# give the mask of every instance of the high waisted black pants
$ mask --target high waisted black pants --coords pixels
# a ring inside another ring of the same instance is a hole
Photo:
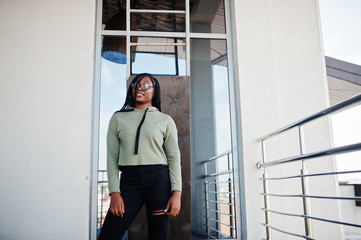
[[[143,204],[144,204],[145,202],[148,222],[148,240],[166,240],[168,235],[169,217],[166,215],[152,215],[155,211],[164,210],[171,194],[168,165],[143,165],[141,166],[124,166],[120,167],[121,174],[120,187],[121,195],[123,199],[125,208],[123,218],[115,216],[109,210],[108,212],[101,231],[98,240],[120,240],[136,216]]]

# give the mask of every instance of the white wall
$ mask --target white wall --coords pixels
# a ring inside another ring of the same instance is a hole
[[[36,0],[32,1],[8,0],[0,2],[0,133],[0,191],[0,240],[60,239],[87,239],[89,234],[89,181],[91,154],[93,65],[95,18],[95,1],[82,0],[62,1]]]
[[[263,171],[256,169],[256,163],[262,159],[261,146],[256,140],[265,134],[317,112],[329,106],[324,60],[319,27],[318,5],[316,0],[275,1],[253,0],[232,0],[232,12],[234,20],[236,58],[235,73],[239,81],[241,128],[241,148],[243,160],[243,174],[245,191],[246,225],[247,231],[242,233],[248,239],[261,239],[264,235],[264,230],[260,223],[264,221],[264,215],[260,208],[263,204],[263,199],[259,194],[262,190],[262,184],[258,179]],[[306,151],[310,152],[331,147],[331,138],[329,128],[329,122],[327,119],[305,128],[306,134]],[[297,147],[297,134],[291,134],[274,141],[273,148],[268,148],[268,152],[280,156],[293,156]],[[341,229],[333,225],[329,228],[321,228],[315,221],[314,228],[316,239],[341,239]],[[272,213],[273,224],[282,229],[304,235],[303,222],[299,220],[294,222],[286,220],[274,221],[280,218]],[[325,186],[312,186],[311,191],[323,195],[338,195],[337,180],[331,177],[327,179],[329,184]],[[286,211],[296,211],[293,213],[302,213],[302,209],[281,200],[275,200],[271,202],[271,208]],[[300,163],[269,171],[285,175],[299,174]],[[321,171],[324,165],[327,172],[334,169],[334,159],[330,158],[320,163],[312,164],[313,168]],[[293,193],[301,190],[286,184],[272,187],[278,193]],[[331,217],[338,220],[339,214],[338,202],[333,202],[325,217]],[[272,231],[274,239],[287,239],[289,236]],[[313,203],[313,213],[318,214],[322,203]]]
[[[361,208],[360,206],[356,206],[355,201],[351,200],[347,201],[342,201],[342,220],[349,223],[360,224],[361,222]],[[348,240],[360,239],[361,237],[361,229],[355,227],[345,226],[344,229],[345,239]],[[340,186],[340,190],[341,196],[346,197],[355,197],[355,192],[354,185],[349,184],[351,185],[342,185]]]

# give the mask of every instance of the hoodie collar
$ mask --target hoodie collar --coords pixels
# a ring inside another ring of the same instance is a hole
[[[133,107],[128,107],[127,109],[131,110],[144,112],[146,109],[148,109],[147,112],[158,112],[156,111],[160,112],[159,111],[156,107],[151,106],[151,107],[142,109],[138,109]]]

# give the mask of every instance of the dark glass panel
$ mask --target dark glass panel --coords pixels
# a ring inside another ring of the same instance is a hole
[[[131,70],[132,74],[136,74],[144,72],[148,72],[157,75],[178,75],[182,76],[186,75],[185,47],[186,46],[158,46],[150,45],[148,46],[132,46],[132,52],[135,57],[131,66]],[[163,44],[184,43],[184,39],[168,38],[159,38],[141,37],[137,38],[138,43],[145,44],[159,43]]]
[[[190,2],[190,8],[191,28],[191,32],[206,33],[225,33],[225,24],[224,5],[223,0],[195,0]]]
[[[185,0],[131,0],[131,8],[134,9],[147,9],[166,10],[185,10]]]
[[[179,32],[185,32],[185,14],[179,14],[157,13],[132,13],[131,16],[132,20],[135,24],[134,23],[131,30],[148,31],[158,31]]]

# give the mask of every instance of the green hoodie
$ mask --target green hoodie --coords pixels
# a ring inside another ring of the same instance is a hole
[[[135,166],[144,165],[167,164],[169,167],[171,186],[171,191],[177,190],[182,191],[180,155],[178,144],[178,138],[176,126],[173,120],[169,115],[162,113],[154,107],[144,109],[128,108],[127,110],[114,113],[110,120],[107,137],[107,168],[109,193],[116,192],[120,192],[119,181],[119,170],[118,166]]]

